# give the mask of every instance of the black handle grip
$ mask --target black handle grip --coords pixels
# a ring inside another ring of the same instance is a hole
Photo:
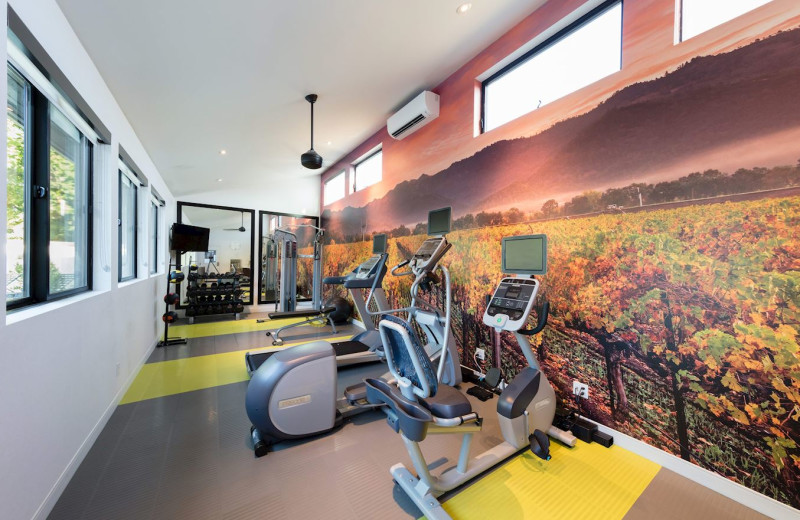
[[[532,329],[519,330],[518,333],[525,335],[534,335],[539,333],[546,326],[549,313],[549,302],[544,302],[538,316],[538,322],[536,327]]]

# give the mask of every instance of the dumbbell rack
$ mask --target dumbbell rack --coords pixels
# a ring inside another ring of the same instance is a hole
[[[175,264],[170,263],[169,268],[167,270],[167,290],[165,294],[165,312],[162,318],[164,325],[164,335],[161,341],[156,345],[159,347],[181,344],[187,344],[187,338],[174,338],[170,339],[168,334],[170,321],[165,317],[171,313],[174,315],[174,311],[170,311],[170,304],[166,296],[170,294],[170,285],[174,283],[175,285],[175,293],[180,294],[180,284],[182,279],[175,279],[173,276]]]
[[[237,321],[244,309],[244,303],[242,299],[243,290],[240,285],[240,274],[208,274],[202,275],[192,270],[188,278],[186,313],[190,323],[194,323],[194,318],[200,316],[221,315],[232,314]]]

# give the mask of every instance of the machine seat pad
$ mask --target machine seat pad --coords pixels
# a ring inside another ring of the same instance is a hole
[[[345,281],[347,278],[347,276],[331,276],[329,277],[325,277],[322,281],[322,283],[332,285],[342,285]]]
[[[329,306],[319,309],[304,309],[292,311],[278,312],[271,312],[267,314],[270,319],[297,318],[311,317],[321,315],[325,315],[325,317],[337,309],[333,306]]]
[[[435,416],[441,418],[456,418],[468,414],[472,412],[471,404],[465,395],[461,393],[458,389],[448,385],[440,384],[436,394],[428,398],[420,399],[420,403],[426,408]]]

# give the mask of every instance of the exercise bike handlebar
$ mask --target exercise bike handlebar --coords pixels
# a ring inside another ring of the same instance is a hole
[[[522,329],[517,332],[523,335],[529,336],[537,334],[542,331],[545,326],[546,326],[549,313],[549,302],[545,301],[538,315],[537,325],[532,329]]]

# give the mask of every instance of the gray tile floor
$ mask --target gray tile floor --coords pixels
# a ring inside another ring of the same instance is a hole
[[[390,431],[381,412],[369,412],[355,417],[330,434],[278,445],[266,457],[254,459],[249,437],[249,422],[244,407],[247,381],[118,406],[48,518],[57,519],[267,519],[364,518],[397,519],[419,518],[419,512],[392,480],[388,469],[398,461],[412,467],[400,438]],[[679,518],[665,513],[664,502],[674,501],[676,492],[685,503],[704,504],[703,516],[680,516],[680,518],[761,518],[741,506],[663,469],[628,516],[628,520],[643,518]],[[151,356],[151,361],[237,350],[263,345],[263,331],[189,340],[189,345],[159,349]],[[457,459],[459,444],[450,436],[430,436],[422,448],[431,461],[444,457]],[[474,438],[473,453],[479,453],[502,441],[495,421],[486,420],[484,430]],[[386,369],[381,364],[340,370],[340,386],[356,382],[369,373],[380,373]],[[484,417],[493,416],[496,399],[484,403],[470,397],[475,409]],[[320,333],[319,329],[297,331],[307,334]]]

